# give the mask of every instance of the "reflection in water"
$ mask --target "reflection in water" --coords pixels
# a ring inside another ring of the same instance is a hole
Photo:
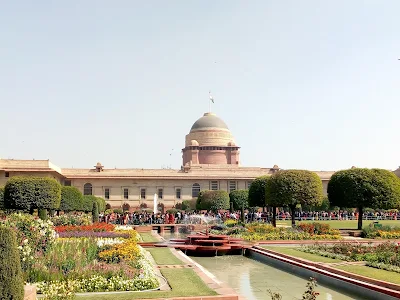
[[[262,263],[242,256],[223,256],[219,257],[193,257],[191,258],[215,275],[217,279],[226,283],[236,290],[236,292],[244,296],[249,300],[265,300],[270,299],[268,292],[269,289],[274,292],[278,292],[283,295],[283,300],[287,300],[302,299],[302,295],[306,288],[307,280],[304,279]],[[351,296],[333,290],[324,286],[318,285],[317,290],[320,294],[317,299],[320,300],[348,300],[352,299],[363,300],[363,298]]]

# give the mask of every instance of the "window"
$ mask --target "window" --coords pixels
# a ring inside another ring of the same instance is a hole
[[[142,199],[146,199],[146,189],[145,188],[141,188],[140,191],[140,198]]]
[[[199,194],[200,190],[200,185],[198,183],[194,183],[192,186],[192,196],[193,198],[197,198]]]
[[[105,188],[104,193],[104,195],[105,199],[109,199],[110,197],[110,189],[109,188]]]
[[[71,186],[71,180],[65,180],[64,182],[64,186]]]
[[[9,172],[5,172],[5,177],[9,177]]]
[[[215,190],[219,190],[219,185],[218,181],[211,181],[210,184],[210,190],[217,191]]]
[[[253,181],[247,181],[247,189],[249,189],[252,182]]]
[[[128,199],[129,197],[129,189],[128,188],[124,188],[123,195],[124,193],[124,199]]]
[[[176,194],[176,199],[181,199],[181,188],[178,188],[175,190]]]
[[[92,195],[92,184],[88,183],[87,182],[84,186],[84,195]]]
[[[159,199],[163,199],[163,190],[164,189],[160,188],[158,190],[158,197]]]
[[[231,192],[237,189],[236,185],[236,181],[229,181],[229,192]]]

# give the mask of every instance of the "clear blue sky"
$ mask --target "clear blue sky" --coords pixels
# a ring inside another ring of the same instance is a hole
[[[270,1],[132,1],[87,0],[83,1],[44,1],[3,1],[0,8],[0,97],[2,138],[0,144],[0,157],[20,159],[48,159],[61,167],[91,167],[98,161],[110,168],[159,168],[164,165],[179,169],[184,139],[191,126],[208,108],[208,90],[214,94],[215,102],[212,108],[228,125],[241,149],[241,165],[271,167],[276,164],[285,169],[336,170],[354,166],[396,169],[400,163],[399,121],[400,101],[400,0]]]

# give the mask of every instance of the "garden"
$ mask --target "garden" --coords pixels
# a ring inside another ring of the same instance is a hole
[[[342,238],[340,234],[339,230],[333,229],[327,224],[317,223],[301,223],[293,227],[275,227],[271,225],[263,223],[249,223],[245,224],[232,220],[226,220],[223,224],[217,225],[211,227],[210,233],[217,234],[229,235],[236,238],[241,238],[247,241],[254,242],[266,240],[338,240]]]
[[[159,287],[159,282],[149,258],[150,254],[136,243],[142,239],[135,230],[120,230],[113,225],[98,223],[87,225],[64,225],[54,226],[50,220],[44,221],[27,214],[11,214],[2,221],[3,225],[14,230],[16,234],[24,282],[36,285],[39,293],[43,294],[48,300],[63,296],[59,299],[72,299],[75,293],[90,292],[139,291],[155,289]],[[65,219],[75,219],[74,215],[70,217]]]

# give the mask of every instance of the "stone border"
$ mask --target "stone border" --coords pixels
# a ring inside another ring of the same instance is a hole
[[[400,291],[391,289],[382,285],[382,283],[388,284],[387,282],[375,280],[361,276],[351,273],[328,267],[324,265],[272,251],[256,246],[249,250],[249,255],[274,266],[289,270],[293,273],[309,277],[315,277],[322,283],[346,290],[350,292],[356,292],[372,299],[387,299],[389,300],[400,299]],[[363,279],[369,279],[367,281]]]

